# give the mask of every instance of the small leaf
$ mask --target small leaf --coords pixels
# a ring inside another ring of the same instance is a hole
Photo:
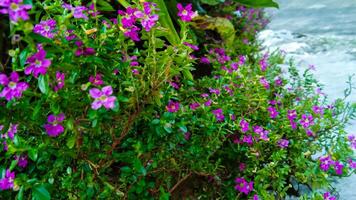
[[[272,7],[279,8],[279,7],[278,3],[277,3],[272,0],[234,0],[237,2],[245,5],[248,6],[256,8],[267,7]]]
[[[29,52],[29,49],[28,48],[24,48],[26,49],[22,50],[19,56],[20,66],[23,68],[26,62],[27,56]]]
[[[38,153],[37,149],[32,148],[28,151],[28,155],[31,160],[36,161],[38,157]]]
[[[44,94],[48,94],[49,90],[48,77],[47,75],[40,75],[38,79],[38,83],[40,91]]]
[[[164,126],[164,130],[169,133],[172,133],[173,131],[172,127],[171,129],[171,124],[170,123],[166,123]]]
[[[34,187],[32,190],[32,195],[33,199],[38,200],[49,200],[51,199],[50,194],[44,186],[45,185],[41,185]]]
[[[98,8],[96,8],[100,11],[115,11],[115,10],[110,4],[110,3],[104,0],[97,0],[97,2]]]
[[[70,137],[67,139],[67,140],[66,144],[69,149],[72,149],[74,147],[76,140],[76,136],[74,135]]]

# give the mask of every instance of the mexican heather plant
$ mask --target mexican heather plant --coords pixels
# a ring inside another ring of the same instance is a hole
[[[300,198],[335,199],[337,195],[329,186],[331,178],[347,176],[354,172],[356,166],[353,154],[356,144],[355,136],[347,134],[344,129],[349,120],[355,118],[356,106],[339,99],[330,104],[320,91],[318,83],[307,70],[302,75],[291,62],[287,72],[281,69],[280,64],[285,62],[282,54],[277,52],[261,54],[259,45],[255,42],[256,34],[267,22],[262,10],[245,6],[277,6],[273,1],[267,0],[247,3],[243,0],[235,1],[195,1],[191,5],[181,2],[157,0],[149,1],[121,1],[112,4],[103,0],[97,0],[89,3],[78,1],[56,1],[6,0],[0,2],[1,23],[6,24],[6,38],[13,38],[7,57],[1,58],[0,87],[0,196],[5,199],[216,199],[280,199],[290,195],[298,195],[302,193],[295,184],[307,186],[312,191]],[[351,80],[344,96],[350,95],[353,88]]]

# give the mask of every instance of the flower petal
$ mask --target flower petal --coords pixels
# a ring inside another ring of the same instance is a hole
[[[97,88],[93,88],[89,90],[89,93],[92,98],[98,98],[102,96],[102,92],[98,89]]]

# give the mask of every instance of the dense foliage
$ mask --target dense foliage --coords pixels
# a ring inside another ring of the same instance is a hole
[[[348,120],[356,118],[356,106],[345,101],[353,89],[351,78],[344,97],[330,104],[318,83],[307,69],[302,74],[291,61],[286,62],[282,52],[262,53],[255,35],[269,22],[262,10],[250,7],[279,6],[271,0],[249,1],[241,0],[235,1],[205,0],[189,2],[172,0],[134,1],[113,1],[95,0],[91,2],[51,0],[39,1],[23,0],[0,0],[1,32],[4,38],[1,42],[0,109],[0,199],[247,199],[282,199],[288,195],[302,195],[302,185],[310,191],[300,198],[335,199],[336,193],[329,183],[336,177],[350,176],[356,166],[352,152],[356,145],[356,138],[345,131]]]

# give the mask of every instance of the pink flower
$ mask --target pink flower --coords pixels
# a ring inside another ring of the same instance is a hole
[[[89,90],[90,96],[95,99],[91,106],[92,109],[96,110],[103,106],[107,109],[113,109],[115,106],[116,97],[114,96],[110,96],[113,92],[112,87],[110,86],[105,86],[100,90],[96,88],[93,88]]]
[[[194,13],[192,10],[192,4],[189,4],[185,7],[180,3],[177,4],[178,11],[178,15],[182,21],[188,22],[192,20],[192,18],[193,18],[197,15],[195,11]]]
[[[38,52],[28,58],[27,59],[26,63],[29,64],[25,69],[25,74],[28,75],[32,73],[35,78],[37,78],[39,74],[45,75],[47,72],[47,70],[51,64],[51,61],[47,59],[45,59],[46,55],[46,51],[43,49],[41,45],[38,45]]]
[[[352,169],[356,169],[356,162],[355,162],[350,158],[348,161],[349,167]]]
[[[174,113],[175,112],[179,111],[180,107],[180,106],[179,102],[177,102],[170,100],[167,106],[166,107],[167,111],[170,112]]]
[[[54,91],[56,92],[64,87],[65,81],[64,83],[65,78],[65,74],[58,71],[56,73],[56,85],[54,87]]]
[[[90,76],[89,78],[89,82],[96,86],[99,86],[105,83],[103,82],[102,78],[102,74],[99,73],[94,76]]]
[[[7,101],[9,101],[15,98],[19,99],[20,98],[22,97],[22,93],[30,86],[25,82],[19,82],[19,76],[17,72],[12,72],[8,78],[5,74],[0,74],[0,84],[4,86],[4,87],[0,94],[0,97],[5,97]]]
[[[24,20],[28,20],[29,18],[29,14],[28,16],[27,10],[29,10],[33,7],[31,5],[23,4],[22,5],[23,0],[1,0],[0,3],[0,14],[9,14],[10,20],[16,22],[20,19]]]
[[[243,193],[247,195],[248,194],[252,191],[253,191],[253,182],[247,182],[243,177],[241,178],[236,178],[235,181],[236,184],[235,189],[238,191]]]
[[[41,35],[44,37],[51,38],[51,39],[54,38],[55,34],[54,30],[56,27],[56,21],[54,19],[50,19],[48,20],[42,21],[38,24],[36,24],[33,30],[33,32]]]
[[[210,99],[203,104],[207,107],[211,106],[212,102],[212,100]]]
[[[54,114],[49,115],[47,119],[48,124],[45,124],[44,127],[46,130],[47,134],[51,137],[56,137],[62,133],[64,132],[64,128],[61,123],[62,123],[65,118],[64,114],[62,113],[58,115],[52,115]]]

